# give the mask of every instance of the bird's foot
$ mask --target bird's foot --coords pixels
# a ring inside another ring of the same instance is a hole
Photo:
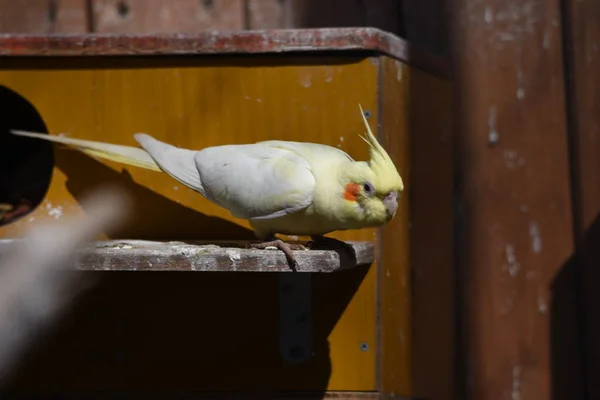
[[[275,238],[271,240],[260,243],[254,243],[250,244],[250,248],[261,249],[265,249],[269,247],[274,247],[278,249],[284,253],[289,264],[292,270],[296,271],[296,267],[298,264],[296,259],[292,252],[294,250],[306,250],[306,247],[301,244],[293,243],[287,243],[279,239]]]

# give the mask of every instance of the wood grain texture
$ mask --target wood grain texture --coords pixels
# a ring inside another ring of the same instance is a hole
[[[48,33],[55,34],[67,34],[86,33],[91,32],[92,27],[91,25],[89,3],[87,0],[55,0],[50,2],[51,6],[51,27]]]
[[[580,295],[578,303],[575,296],[570,297],[574,305],[582,307],[580,315],[573,313],[581,324],[579,332],[572,324],[571,335],[581,334],[575,340],[581,340],[580,344],[569,347],[570,353],[564,357],[574,365],[583,358],[583,369],[576,368],[566,371],[557,370],[557,374],[562,373],[561,398],[565,398],[585,384],[588,398],[600,398],[600,382],[596,377],[600,369],[600,345],[597,339],[600,335],[600,324],[598,317],[600,310],[600,294],[598,290],[600,253],[598,244],[600,240],[600,187],[597,183],[600,178],[600,116],[598,112],[600,108],[600,79],[597,74],[600,67],[600,2],[587,0],[575,1],[565,1],[564,16],[566,39],[567,74],[569,87],[569,108],[570,126],[573,143],[575,217],[578,255],[571,264],[577,284],[574,288]]]
[[[409,83],[408,78],[409,67],[393,59],[383,58],[380,66],[381,98],[381,123],[378,134],[379,139],[388,151],[404,181],[405,191],[400,199],[397,213],[394,219],[380,230],[379,266],[380,265],[378,290],[379,294],[379,338],[380,342],[379,355],[379,386],[382,393],[401,395],[408,395],[412,393],[411,381],[412,377],[411,358],[413,335],[411,305],[411,271],[410,214],[413,186],[411,143],[412,137],[409,130]]]
[[[292,272],[283,254],[276,250],[260,250],[248,248],[249,242],[179,242],[124,240],[102,241],[87,244],[77,251],[71,267],[77,270],[88,271],[155,271],[262,272]],[[336,250],[311,249],[294,251],[298,264],[297,272],[333,272],[369,264],[374,261],[374,247],[372,243],[364,242],[345,242],[349,248]],[[13,244],[16,240],[0,240],[0,253]]]
[[[186,33],[210,30],[239,30],[244,28],[244,0],[222,0],[206,2],[195,0],[93,0],[93,31],[99,33]]]
[[[383,58],[381,67],[382,81],[382,121],[380,132],[382,140],[393,152],[392,156],[405,178],[406,192],[403,196],[401,211],[394,222],[382,228],[379,294],[380,298],[380,391],[386,396],[416,396],[433,399],[455,399],[455,361],[455,319],[456,307],[453,229],[453,158],[450,83],[417,70],[391,58]],[[431,160],[437,160],[433,166]]]
[[[287,27],[285,23],[286,19],[286,1],[276,0],[245,0],[245,11],[246,29],[282,29]]]
[[[265,390],[375,390],[376,320],[376,264],[330,274],[318,274],[312,278],[314,310],[313,358],[307,363],[287,366],[279,356],[277,342],[277,274],[261,273],[144,274],[88,272],[102,275],[102,284],[80,303],[80,309],[29,362],[13,383],[14,387],[74,392],[101,387],[118,391]],[[312,141],[339,147],[358,159],[366,159],[369,151],[357,134],[364,132],[358,104],[371,111],[373,127],[379,119],[378,98],[378,67],[375,59],[349,56],[341,57],[160,57],[141,57],[4,58],[0,71],[1,83],[31,101],[52,133],[135,146],[133,132],[145,132],[178,146],[198,149],[213,145],[275,139]],[[163,174],[95,160],[76,151],[55,147],[56,169],[44,203],[26,218],[0,228],[0,237],[19,237],[27,228],[66,215],[86,212],[77,201],[82,195],[103,182],[116,182],[131,194],[135,211],[121,230],[106,232],[97,239],[188,240],[241,240],[254,239],[246,221],[234,219],[230,214]],[[331,234],[341,240],[374,241],[374,229]]]
[[[0,32],[5,33],[19,33],[40,34],[63,33],[84,33],[89,32],[90,27],[88,26],[86,0],[26,0],[17,2],[6,0],[0,0]]]
[[[465,305],[463,318],[463,353],[466,360],[464,382],[467,393],[462,398],[483,400],[509,398],[532,399],[552,399],[551,318],[554,280],[573,250],[571,206],[568,165],[559,1],[489,1],[456,0],[453,9],[457,59],[455,64],[457,93],[459,145],[461,228],[462,240],[460,254],[463,269],[460,281]]]
[[[10,0],[0,0],[0,32],[5,33],[25,33],[40,34],[49,33],[51,29],[50,12],[50,1],[46,0],[24,0],[17,3]]]

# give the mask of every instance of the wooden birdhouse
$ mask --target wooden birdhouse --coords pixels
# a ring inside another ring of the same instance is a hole
[[[5,35],[0,37],[0,136],[2,160],[1,202],[6,208],[0,238],[16,239],[38,224],[86,212],[79,200],[104,182],[116,182],[132,194],[133,210],[121,229],[103,232],[96,243],[85,248],[73,267],[102,277],[97,286],[82,298],[64,324],[36,349],[10,384],[12,389],[47,394],[166,394],[170,397],[210,392],[216,396],[237,393],[284,396],[298,392],[305,398],[378,398],[385,395],[424,396],[450,387],[453,329],[443,310],[452,313],[452,180],[450,90],[444,62],[413,47],[396,36],[374,29],[320,29],[163,36],[98,35],[60,36]],[[165,174],[100,160],[73,149],[39,140],[13,137],[9,131],[15,129],[135,146],[134,133],[144,132],[173,145],[190,149],[274,139],[317,142],[340,148],[356,159],[368,159],[368,150],[359,136],[364,130],[359,103],[371,127],[397,166],[406,186],[395,218],[382,229],[336,232],[329,236],[351,243],[353,255],[347,256],[334,249],[311,250],[299,256],[299,270],[291,273],[283,255],[276,251],[241,249],[234,244],[255,239],[248,225]],[[428,382],[428,370],[437,372]]]

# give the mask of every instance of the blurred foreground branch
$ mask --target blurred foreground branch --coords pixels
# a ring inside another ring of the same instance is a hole
[[[4,381],[34,341],[62,315],[78,294],[92,285],[90,275],[68,269],[74,251],[84,243],[93,239],[97,234],[105,229],[117,226],[124,218],[129,205],[125,194],[115,188],[104,188],[95,192],[86,199],[84,209],[89,210],[85,218],[64,218],[59,222],[34,228],[23,239],[15,240],[11,247],[1,255],[0,264],[0,385]]]

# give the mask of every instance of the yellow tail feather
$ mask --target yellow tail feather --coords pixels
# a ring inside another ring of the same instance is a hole
[[[102,158],[108,160],[155,171],[162,171],[158,165],[146,151],[140,148],[94,141],[49,135],[39,133],[16,130],[10,130],[14,134],[20,136],[35,138],[72,146],[91,156]]]

